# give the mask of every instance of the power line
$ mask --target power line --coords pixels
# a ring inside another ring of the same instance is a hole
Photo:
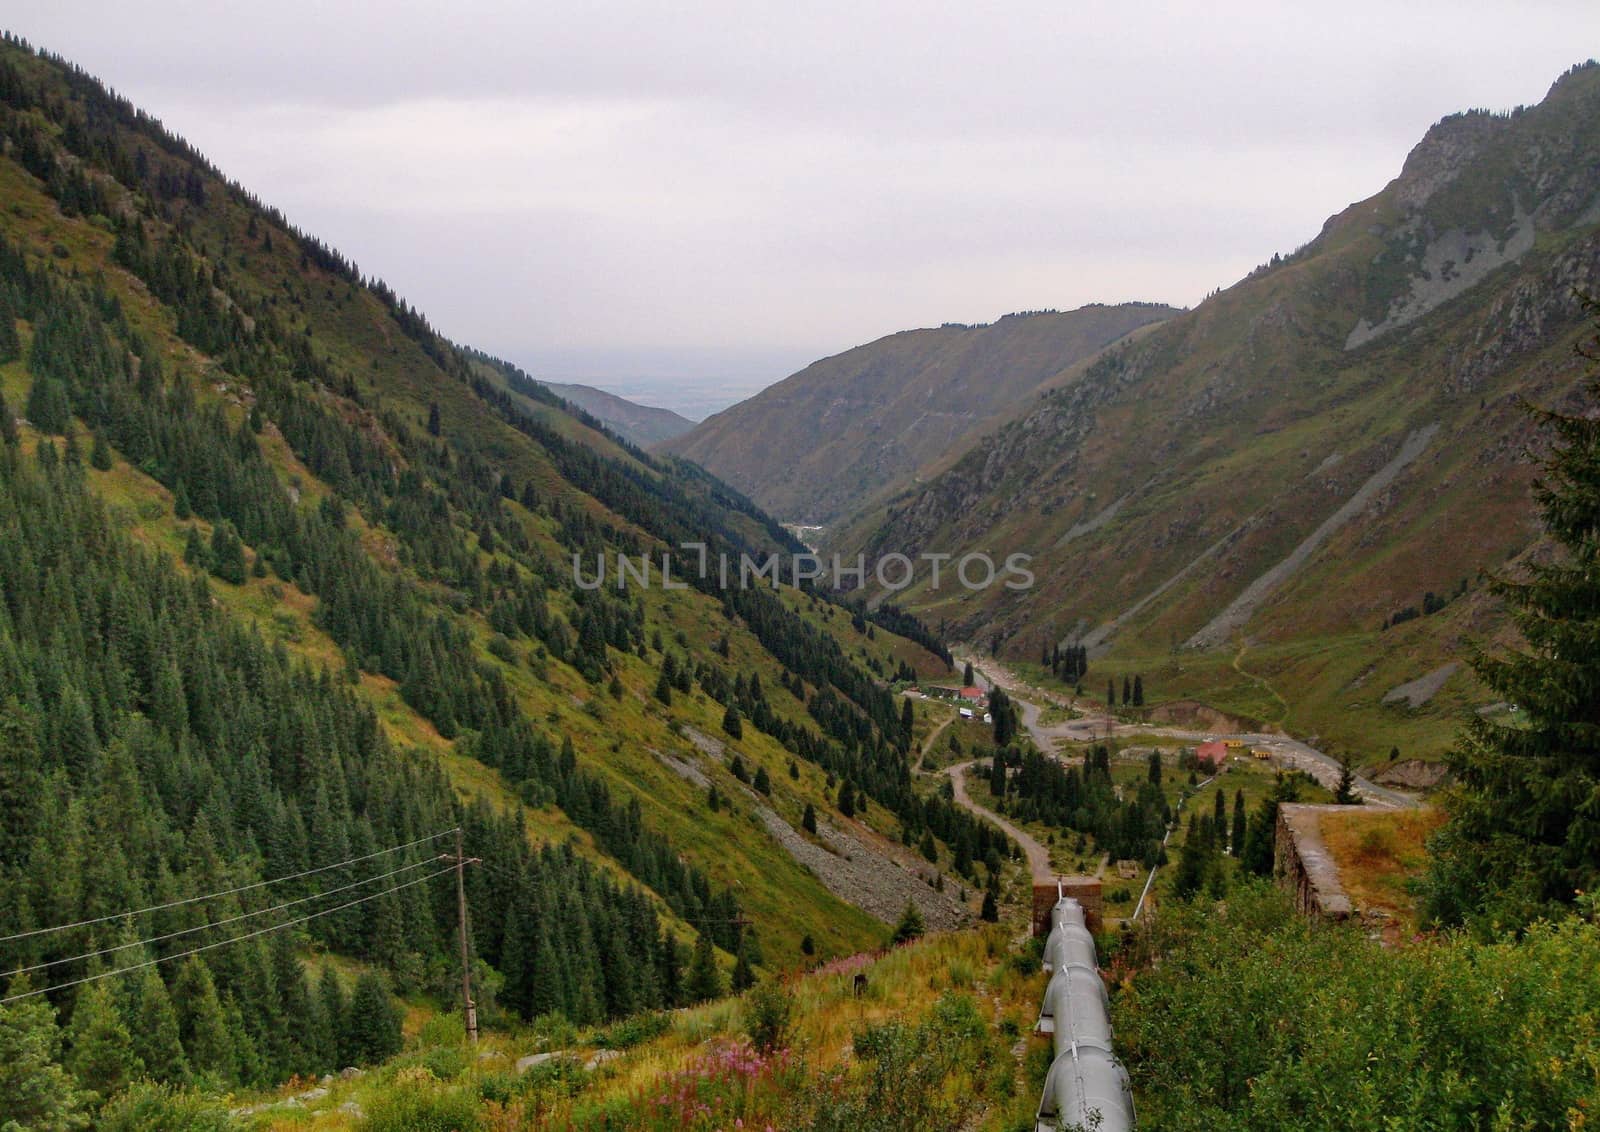
[[[356,906],[369,901],[456,871],[454,863],[447,868],[328,909],[324,909],[228,939],[199,946],[185,951],[38,989],[18,993],[0,999],[2,1005],[151,967],[264,935]]]
[[[393,870],[308,896],[285,902],[275,906],[254,910],[216,921],[204,923],[142,940],[112,946],[70,957],[44,961],[8,972],[13,975],[22,974],[132,949],[223,926],[317,900],[436,863],[439,858],[429,858]]]
[[[199,896],[181,899],[141,909],[102,916],[67,924],[0,936],[1,943],[123,919],[196,903],[305,877],[405,850],[455,833],[458,829],[452,828],[402,845],[296,873]]]

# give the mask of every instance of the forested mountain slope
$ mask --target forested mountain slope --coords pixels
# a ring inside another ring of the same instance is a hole
[[[985,326],[950,325],[902,332],[821,360],[660,447],[694,460],[741,489],[781,520],[827,525],[853,512],[876,494],[906,486],[921,471],[957,453],[1083,359],[1134,330],[1172,316],[1175,310],[1158,304],[1132,303],[1113,306],[1091,305],[1072,311],[1013,314]]]
[[[1035,662],[1058,642],[1088,644],[1103,679],[1142,669],[1156,698],[1197,693],[1235,711],[1336,739],[1361,756],[1439,748],[1458,713],[1485,704],[1466,672],[1442,668],[1462,658],[1464,638],[1493,636],[1502,621],[1478,593],[1477,574],[1531,550],[1541,537],[1528,498],[1530,424],[1519,401],[1563,403],[1584,368],[1572,349],[1585,332],[1581,294],[1600,287],[1600,70],[1591,63],[1560,78],[1542,104],[1509,114],[1461,113],[1435,125],[1384,191],[1330,219],[1315,240],[1133,342],[1111,348],[1075,382],[1045,394],[1030,411],[983,439],[935,480],[905,492],[852,526],[851,551],[1031,552],[1038,583],[1027,593],[926,586],[897,597],[952,632]],[[1424,706],[1382,702],[1391,689],[1433,673],[1444,691]]]
[[[751,555],[794,546],[756,506],[697,468],[651,457],[604,432],[511,366],[449,342],[388,288],[227,181],[187,145],[81,72],[8,39],[0,49],[0,720],[7,755],[0,769],[0,970],[24,971],[7,993],[42,991],[63,1016],[143,1034],[143,1067],[160,1078],[265,1082],[387,1052],[348,1041],[349,1032],[387,1034],[384,985],[367,979],[361,1026],[346,1019],[332,966],[312,993],[303,961],[330,950],[406,992],[457,996],[454,890],[432,867],[464,827],[473,960],[484,1010],[596,1020],[706,996],[729,964],[795,963],[803,934],[828,954],[881,940],[882,924],[833,893],[786,852],[761,815],[797,826],[806,806],[886,854],[930,831],[972,875],[998,836],[941,799],[914,793],[905,756],[911,739],[887,680],[946,663],[919,646],[813,597],[761,587],[723,593],[687,571],[680,542]],[[671,552],[688,589],[580,587],[572,561]],[[832,805],[844,785],[873,804],[852,818]],[[955,898],[920,887],[953,918]]]

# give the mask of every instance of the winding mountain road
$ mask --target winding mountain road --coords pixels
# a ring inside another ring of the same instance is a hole
[[[1025,853],[1035,883],[1048,883],[1055,877],[1048,850],[1035,839],[992,810],[972,800],[967,790],[966,770],[980,760],[970,760],[947,767],[944,773],[951,779],[955,801],[962,807],[995,825],[1012,838]]]
[[[1198,731],[1143,723],[1123,723],[1098,708],[1079,707],[1071,700],[1023,683],[1008,668],[992,659],[958,656],[957,664],[971,663],[981,686],[1004,688],[1018,706],[1021,721],[1041,751],[1052,755],[1062,741],[1086,742],[1113,736],[1150,735],[1185,743],[1195,743],[1215,739],[1232,739],[1271,751],[1276,763],[1306,772],[1328,789],[1336,788],[1342,769],[1338,760],[1304,742],[1283,734],[1254,732],[1230,733]],[[1379,785],[1358,774],[1354,779],[1354,790],[1369,804],[1391,808],[1412,808],[1421,804],[1415,796]],[[1082,711],[1081,717],[1053,724],[1041,724],[1040,699],[1054,706]]]

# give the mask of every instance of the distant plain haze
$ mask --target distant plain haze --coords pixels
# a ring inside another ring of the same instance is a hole
[[[902,328],[993,319],[1009,311],[1139,299],[1187,305],[1314,236],[1325,217],[1382,188],[1429,125],[1453,111],[1536,103],[1565,68],[1600,52],[1600,3],[1579,2],[1139,5],[1101,3],[573,4],[366,2],[253,5],[96,0],[12,0],[2,18],[11,31],[82,66],[184,135],[229,175],[392,286],[451,337],[518,362],[539,378],[583,382],[699,418],[821,357]]]

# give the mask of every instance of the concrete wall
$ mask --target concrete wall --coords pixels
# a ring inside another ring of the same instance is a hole
[[[1088,928],[1092,933],[1100,933],[1103,925],[1103,903],[1100,878],[1091,876],[1074,875],[1057,877],[1051,883],[1035,883],[1033,891],[1033,931],[1035,936],[1045,937],[1050,931],[1050,912],[1061,896],[1074,897],[1083,907]]]
[[[1275,876],[1279,884],[1291,891],[1297,908],[1302,912],[1340,921],[1350,916],[1354,909],[1339,881],[1337,865],[1323,842],[1320,825],[1322,813],[1346,808],[1332,805],[1281,804],[1278,809],[1275,843]]]

